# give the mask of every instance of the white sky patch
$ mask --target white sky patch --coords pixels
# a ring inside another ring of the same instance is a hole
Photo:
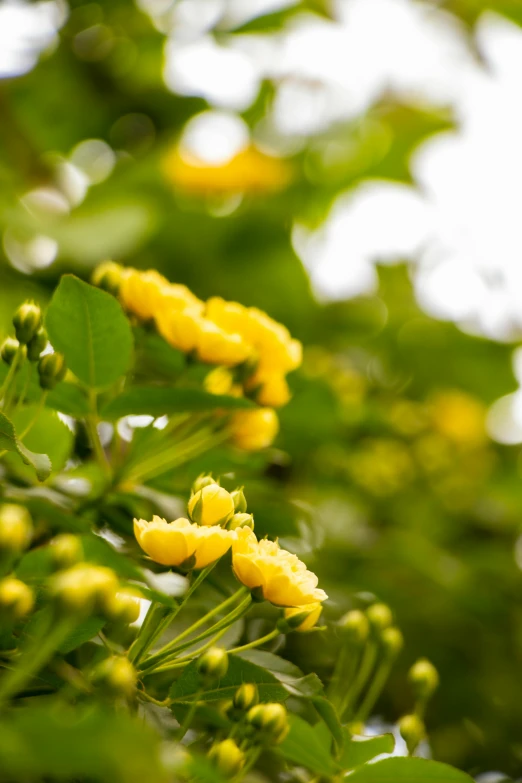
[[[248,145],[250,136],[247,124],[235,114],[222,111],[207,111],[193,116],[185,126],[181,140],[181,151],[184,155],[212,165],[218,165],[226,163]]]
[[[47,0],[43,2],[29,3],[22,0],[3,0],[0,4],[0,78],[17,76],[25,73],[34,67],[41,52],[54,43],[58,29],[65,20],[65,7],[63,3]]]

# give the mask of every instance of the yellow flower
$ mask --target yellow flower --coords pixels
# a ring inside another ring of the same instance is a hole
[[[258,541],[254,533],[248,528],[237,528],[237,539],[233,544],[233,569],[238,580],[251,589],[259,591],[263,598],[278,606],[289,607],[301,607],[305,605],[324,601],[327,597],[326,593],[317,587],[318,579],[315,574],[307,570],[305,564],[294,555],[280,548],[279,543],[266,540]]]
[[[148,320],[153,318],[158,309],[158,304],[165,288],[169,285],[169,281],[162,275],[155,270],[143,271],[127,268],[122,275],[119,290],[119,298],[125,309],[134,314],[143,320]]]
[[[52,583],[52,592],[69,610],[78,611],[90,609],[94,605],[104,609],[107,602],[111,601],[119,586],[116,574],[110,568],[84,563],[80,563],[56,574]]]
[[[250,308],[249,313],[252,342],[259,355],[258,371],[263,372],[277,371],[283,373],[296,369],[302,362],[302,345],[298,340],[292,339],[290,333],[283,325],[278,323],[256,308]]]
[[[192,495],[189,501],[188,506],[189,515],[193,521],[200,525],[206,526],[213,525],[224,525],[233,515],[235,510],[233,497],[228,491],[215,482],[204,487]]]
[[[18,553],[27,547],[31,538],[32,528],[31,517],[25,507],[14,504],[4,504],[0,506],[0,552]]]
[[[485,426],[486,411],[484,405],[478,400],[469,395],[457,390],[449,390],[436,395],[432,402],[432,415],[435,428],[449,440],[458,445],[471,448],[483,445],[487,438]]]
[[[219,395],[228,395],[236,397],[242,396],[243,392],[242,388],[239,384],[235,384],[233,375],[230,370],[224,367],[217,367],[209,373],[204,380],[204,384],[205,390],[212,394]]]
[[[157,312],[155,316],[156,327],[163,338],[173,347],[186,353],[194,350],[199,339],[200,331],[201,319],[199,314],[195,308],[189,307],[183,310],[162,307]]]
[[[236,446],[247,451],[255,451],[263,449],[271,445],[277,435],[279,428],[278,416],[272,408],[259,408],[254,410],[246,410],[236,412],[231,419],[232,441]]]
[[[322,611],[322,606],[320,602],[314,603],[299,607],[286,608],[284,614],[285,619],[294,618],[290,624],[293,630],[300,632],[308,631],[316,625]],[[298,622],[299,624],[295,627],[293,626],[293,622]]]
[[[13,577],[9,576],[0,581],[0,615],[4,615],[14,620],[20,619],[29,613],[33,608],[35,599],[34,594],[31,588],[23,582]]]
[[[218,326],[228,332],[237,333],[248,340],[251,332],[249,312],[248,309],[239,303],[226,301],[220,297],[213,297],[206,301],[205,312],[205,316]]]
[[[257,372],[248,379],[247,388],[256,389],[256,400],[260,405],[268,407],[281,407],[287,404],[291,397],[287,382],[284,376],[278,373],[264,373]]]
[[[200,326],[196,349],[198,357],[202,362],[228,366],[233,366],[241,363],[247,359],[251,353],[251,348],[238,333],[228,333],[208,320],[202,320]]]
[[[263,153],[251,144],[226,163],[210,164],[192,155],[182,154],[177,146],[170,151],[164,160],[163,169],[166,178],[179,188],[199,195],[224,195],[243,192],[256,193],[276,191],[286,187],[291,178],[291,170],[286,162]]]
[[[169,283],[161,291],[161,297],[158,303],[161,308],[171,309],[172,308],[182,310],[188,307],[202,314],[204,307],[203,302],[190,291],[186,285]]]
[[[134,532],[139,545],[155,562],[168,566],[180,566],[188,563],[197,569],[203,568],[223,556],[231,546],[236,537],[235,531],[229,531],[217,526],[209,526],[205,527],[190,523],[187,519],[181,518],[169,523],[155,515],[150,522],[143,520],[134,520]]]

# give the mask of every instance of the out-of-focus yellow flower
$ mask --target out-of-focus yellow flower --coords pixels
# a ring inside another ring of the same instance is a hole
[[[165,340],[173,347],[184,352],[189,352],[195,349],[199,339],[202,319],[196,309],[189,307],[183,310],[171,308],[161,307],[157,312],[155,316],[155,320],[158,331]]]
[[[318,602],[306,606],[286,608],[284,614],[285,620],[294,619],[289,623],[293,630],[300,632],[308,631],[315,626],[322,612],[322,604]],[[297,626],[293,625],[297,622]]]
[[[189,565],[197,569],[203,568],[223,556],[229,549],[236,538],[236,531],[229,531],[217,526],[200,526],[196,524],[191,524],[187,519],[181,518],[169,523],[155,515],[150,522],[143,520],[134,520],[134,532],[139,545],[155,562],[168,566],[176,566]]]
[[[242,396],[243,392],[242,387],[238,384],[234,383],[234,378],[230,370],[224,367],[217,367],[208,374],[204,380],[204,387],[209,393],[217,395],[228,395],[237,397]]]
[[[141,271],[127,267],[122,274],[119,289],[119,298],[125,309],[143,320],[148,320],[154,317],[160,306],[160,301],[164,290],[169,286],[169,282],[165,277],[155,270]]]
[[[0,553],[7,552],[13,554],[18,553],[25,549],[29,543],[32,531],[32,526],[31,517],[25,507],[14,504],[4,504],[0,506]]]
[[[190,499],[188,505],[188,509],[191,519],[199,525],[207,526],[216,525],[224,525],[233,515],[235,510],[234,505],[234,501],[231,494],[217,483],[212,483],[202,488],[193,494]]]
[[[181,152],[177,145],[167,155],[163,162],[163,171],[167,179],[180,189],[199,195],[224,195],[236,193],[264,193],[277,191],[286,187],[291,179],[291,168],[286,162],[263,153],[251,145],[226,162],[213,165],[193,156]]]
[[[14,577],[8,576],[0,581],[0,616],[4,619],[19,620],[30,612],[34,605],[34,594],[31,588],[23,582]]]
[[[291,397],[290,391],[284,375],[277,373],[261,373],[257,372],[248,379],[247,388],[256,390],[256,400],[261,406],[277,408],[287,404]]]
[[[295,555],[281,548],[278,543],[267,540],[258,541],[255,535],[248,527],[237,528],[237,539],[233,544],[233,569],[237,579],[250,589],[258,591],[263,598],[278,606],[287,607],[301,607],[305,605],[324,601],[327,597],[326,593],[317,587],[318,577],[312,572],[308,571],[304,563]]]
[[[443,435],[457,445],[471,448],[480,446],[487,440],[485,425],[486,409],[480,401],[458,390],[451,390],[437,394],[432,401],[432,418],[435,428]]]
[[[251,341],[259,354],[258,372],[270,372],[274,371],[284,373],[295,369],[302,363],[302,345],[298,340],[292,339],[290,333],[283,325],[276,322],[263,312],[255,308],[250,308],[249,313]]]
[[[205,316],[219,327],[229,332],[238,333],[247,340],[251,338],[250,329],[250,323],[249,310],[239,303],[224,300],[220,297],[213,297],[206,301],[205,312]]]
[[[279,430],[279,423],[276,412],[271,408],[260,408],[253,410],[237,411],[232,417],[231,421],[232,441],[237,447],[247,451],[257,451],[266,448],[272,444]]]
[[[189,290],[187,286],[180,284],[174,284],[169,282],[161,291],[161,296],[158,303],[160,307],[167,309],[175,309],[182,310],[190,308],[202,315],[204,308],[204,303]]]
[[[251,346],[237,333],[228,333],[208,320],[201,320],[196,347],[198,358],[203,362],[228,366],[233,366],[241,363],[247,359],[251,353]]]
[[[118,580],[115,573],[110,568],[84,563],[80,563],[56,574],[51,585],[52,592],[60,602],[70,611],[87,611],[95,606],[101,609],[113,598],[119,587]]]

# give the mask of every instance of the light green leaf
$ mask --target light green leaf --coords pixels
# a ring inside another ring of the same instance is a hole
[[[129,415],[149,415],[157,417],[176,413],[208,411],[218,409],[241,409],[253,407],[253,403],[245,398],[226,395],[213,395],[199,388],[134,387],[124,392],[109,402],[101,411],[103,418],[114,419]]]
[[[352,737],[347,731],[346,733],[343,752],[340,757],[339,762],[343,769],[353,769],[369,761],[379,755],[392,753],[395,746],[395,740],[392,734],[388,734],[371,737]]]
[[[39,480],[43,481],[50,475],[52,467],[49,457],[45,454],[39,454],[31,452],[22,442],[18,440],[13,424],[3,413],[0,413],[0,449],[16,453],[19,455],[24,463],[33,467]]]
[[[35,453],[46,452],[51,462],[53,471],[59,471],[63,469],[71,453],[74,437],[72,432],[59,418],[55,411],[45,408],[38,412],[37,405],[30,405],[17,409],[12,416],[12,422],[16,432],[23,433],[34,420],[34,422],[24,439],[26,447]],[[22,465],[16,457],[9,455],[8,459],[11,469],[18,477],[25,478],[29,476],[31,470],[29,466]],[[39,413],[35,421],[34,417],[36,413]]]
[[[53,347],[64,354],[68,367],[82,382],[91,388],[101,388],[109,386],[129,370],[132,362],[133,344],[132,332],[129,323],[116,299],[107,293],[94,287],[71,275],[65,275],[61,279],[49,306],[46,318],[46,324]]]
[[[393,757],[359,767],[349,776],[350,783],[407,783],[472,783],[472,778],[465,773],[448,765],[441,763],[418,758]]]
[[[340,769],[330,753],[329,743],[323,732],[317,731],[317,727],[313,727],[298,716],[292,714],[289,718],[290,728],[288,735],[278,747],[278,749],[285,759],[296,765],[304,767],[319,775],[329,777],[335,774]]]
[[[58,648],[59,652],[65,655],[95,637],[105,624],[106,618],[95,616],[91,616],[84,621],[73,630],[63,641]]]

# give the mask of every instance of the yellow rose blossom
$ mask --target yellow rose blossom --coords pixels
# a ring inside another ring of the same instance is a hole
[[[169,281],[162,275],[155,270],[143,271],[127,268],[122,275],[119,288],[119,298],[125,309],[134,314],[144,321],[153,318],[158,309],[158,303],[165,288],[169,285]]]
[[[204,526],[225,524],[231,518],[234,513],[234,501],[232,495],[225,489],[215,482],[202,488],[193,494],[188,503],[188,509],[191,519],[198,524]]]
[[[200,327],[196,349],[198,358],[203,362],[228,366],[233,366],[241,363],[247,359],[251,353],[251,348],[238,333],[228,333],[208,320],[202,320]]]
[[[170,523],[155,515],[151,522],[134,519],[134,533],[140,547],[156,562],[166,566],[180,566],[193,560],[193,567],[197,569],[203,568],[223,556],[231,546],[236,537],[235,531],[229,531],[217,526],[200,526],[182,517]]]
[[[186,285],[169,283],[161,291],[161,296],[158,303],[159,307],[168,309],[172,308],[182,310],[190,308],[202,314],[204,307],[204,303],[188,289]]]
[[[263,153],[251,144],[225,163],[211,164],[182,151],[176,146],[164,158],[163,169],[166,178],[177,187],[186,191],[202,195],[224,195],[243,192],[262,193],[280,190],[287,186],[291,178],[291,169],[286,162]]]
[[[281,407],[287,404],[291,397],[288,385],[284,376],[278,373],[269,373],[265,374],[257,372],[247,381],[247,388],[253,389],[257,389],[255,397],[258,404],[267,407]]]
[[[271,371],[277,371],[285,373],[295,369],[302,363],[302,345],[298,340],[292,339],[290,333],[283,325],[278,323],[256,308],[249,308],[249,318],[253,344],[259,355],[258,371],[262,372]]]
[[[301,607],[310,604],[324,601],[327,597],[326,593],[317,587],[318,579],[314,573],[310,572],[298,557],[281,548],[278,543],[267,540],[258,541],[254,533],[248,527],[237,528],[237,539],[233,544],[233,569],[237,579],[250,589],[259,591],[263,598],[278,606],[287,607]]]
[[[302,616],[302,621],[293,630],[300,632],[308,631],[315,626],[322,612],[322,606],[320,602],[318,602],[299,607],[286,608],[284,614],[285,619],[294,618],[294,622],[299,620]]]
[[[212,394],[219,395],[228,395],[237,397],[242,396],[243,392],[242,388],[239,384],[235,384],[233,376],[229,369],[222,367],[218,367],[213,370],[205,377],[204,382],[205,390]]]
[[[231,419],[232,443],[245,451],[256,451],[266,448],[272,444],[279,430],[279,423],[277,415],[272,408],[260,408],[253,410],[236,411]]]
[[[218,326],[226,331],[239,334],[248,341],[250,337],[251,327],[249,313],[248,309],[239,303],[227,301],[219,297],[213,297],[206,301],[205,312],[206,317]]]
[[[157,312],[155,316],[155,320],[158,331],[163,338],[173,347],[186,353],[195,349],[199,339],[202,320],[196,308],[189,307],[183,310],[162,307]]]

